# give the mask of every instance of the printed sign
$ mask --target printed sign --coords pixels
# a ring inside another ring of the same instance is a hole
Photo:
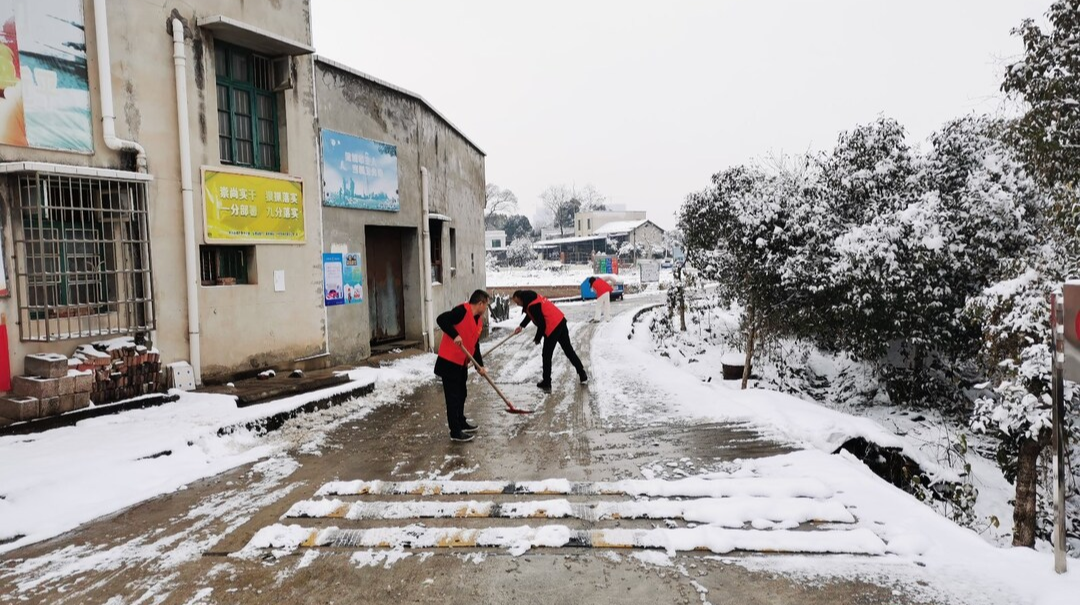
[[[398,188],[397,149],[392,145],[322,129],[323,195],[323,204],[327,206],[396,212],[400,210]]]
[[[345,304],[343,274],[343,255],[340,253],[323,253],[323,260],[324,294],[324,303],[326,307]]]
[[[0,0],[0,144],[89,153],[93,151],[93,130],[91,116],[82,0]]]
[[[1074,382],[1080,382],[1080,282],[1069,282],[1064,285],[1063,290],[1064,299],[1063,303],[1064,311],[1064,332],[1065,336],[1063,378]]]
[[[305,225],[303,187],[301,179],[284,176],[271,176],[234,171],[214,170],[203,168],[203,179],[205,235],[208,242],[228,242],[296,244],[305,242]]]
[[[344,253],[343,286],[345,304],[359,303],[363,301],[363,283],[361,265],[360,253]]]
[[[655,261],[646,261],[644,260],[639,262],[640,279],[641,283],[655,283],[659,282],[660,270],[659,262]]]
[[[9,296],[10,292],[8,288],[6,277],[6,269],[4,263],[4,255],[2,234],[0,234],[0,297],[4,297]]]

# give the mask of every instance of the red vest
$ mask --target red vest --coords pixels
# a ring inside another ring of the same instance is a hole
[[[465,318],[454,327],[462,339],[462,343],[471,356],[474,352],[483,327],[483,315],[474,319],[470,303],[464,303],[465,311]],[[454,341],[451,337],[444,333],[439,347],[438,356],[459,365],[465,366],[468,362],[465,353]]]
[[[562,322],[565,317],[563,313],[552,303],[544,297],[538,295],[535,301],[529,305],[528,309],[530,317],[534,317],[538,307],[545,321],[545,336],[550,336],[556,327]]]
[[[593,281],[592,288],[598,297],[599,297],[606,293],[611,293],[613,290],[612,286],[603,278],[598,277]]]

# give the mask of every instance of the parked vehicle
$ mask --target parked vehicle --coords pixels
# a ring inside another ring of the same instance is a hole
[[[664,258],[661,263],[661,268],[666,269],[673,268],[674,264],[673,259],[669,258]]]
[[[604,279],[614,288],[611,294],[611,301],[622,300],[624,292],[624,281],[622,277],[616,274],[603,274],[591,276]],[[582,300],[593,300],[597,297],[589,286],[588,277],[581,283],[581,296]]]

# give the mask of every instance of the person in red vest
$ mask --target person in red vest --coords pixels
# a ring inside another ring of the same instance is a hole
[[[609,320],[611,315],[610,306],[610,298],[613,288],[604,278],[596,277],[589,277],[588,282],[590,287],[596,295],[595,312],[593,321],[597,322],[601,321],[601,314],[604,321]]]
[[[467,381],[469,361],[462,346],[471,353],[477,364],[477,372],[486,376],[480,349],[478,345],[490,298],[485,290],[475,290],[467,301],[439,315],[436,321],[443,334],[434,371],[442,380],[451,441],[471,442],[478,427],[465,418],[464,407],[467,396]]]
[[[582,363],[573,348],[565,316],[551,301],[531,290],[516,290],[512,296],[512,301],[523,309],[524,319],[513,333],[518,334],[531,322],[537,326],[537,333],[533,343],[539,344],[543,337],[544,341],[542,357],[543,363],[542,380],[536,385],[543,390],[550,392],[551,386],[551,365],[553,352],[556,344],[560,345],[577,372],[581,383],[587,383],[588,377]]]

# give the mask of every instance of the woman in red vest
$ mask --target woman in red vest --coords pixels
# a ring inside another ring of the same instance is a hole
[[[436,321],[443,334],[434,371],[442,380],[451,440],[462,442],[471,441],[478,427],[467,420],[464,414],[464,406],[467,395],[467,380],[469,361],[462,347],[471,352],[477,364],[477,372],[487,375],[478,343],[483,327],[484,316],[488,308],[489,296],[485,290],[477,290],[472,293],[469,301],[439,315]]]
[[[541,389],[550,392],[551,386],[551,363],[555,345],[559,344],[578,374],[581,383],[587,383],[588,377],[582,363],[573,348],[565,316],[551,301],[531,290],[517,290],[512,296],[512,301],[523,309],[525,317],[513,333],[518,334],[531,322],[537,326],[537,333],[533,343],[539,344],[543,337],[544,341],[542,357],[543,362],[542,379],[537,385]]]

